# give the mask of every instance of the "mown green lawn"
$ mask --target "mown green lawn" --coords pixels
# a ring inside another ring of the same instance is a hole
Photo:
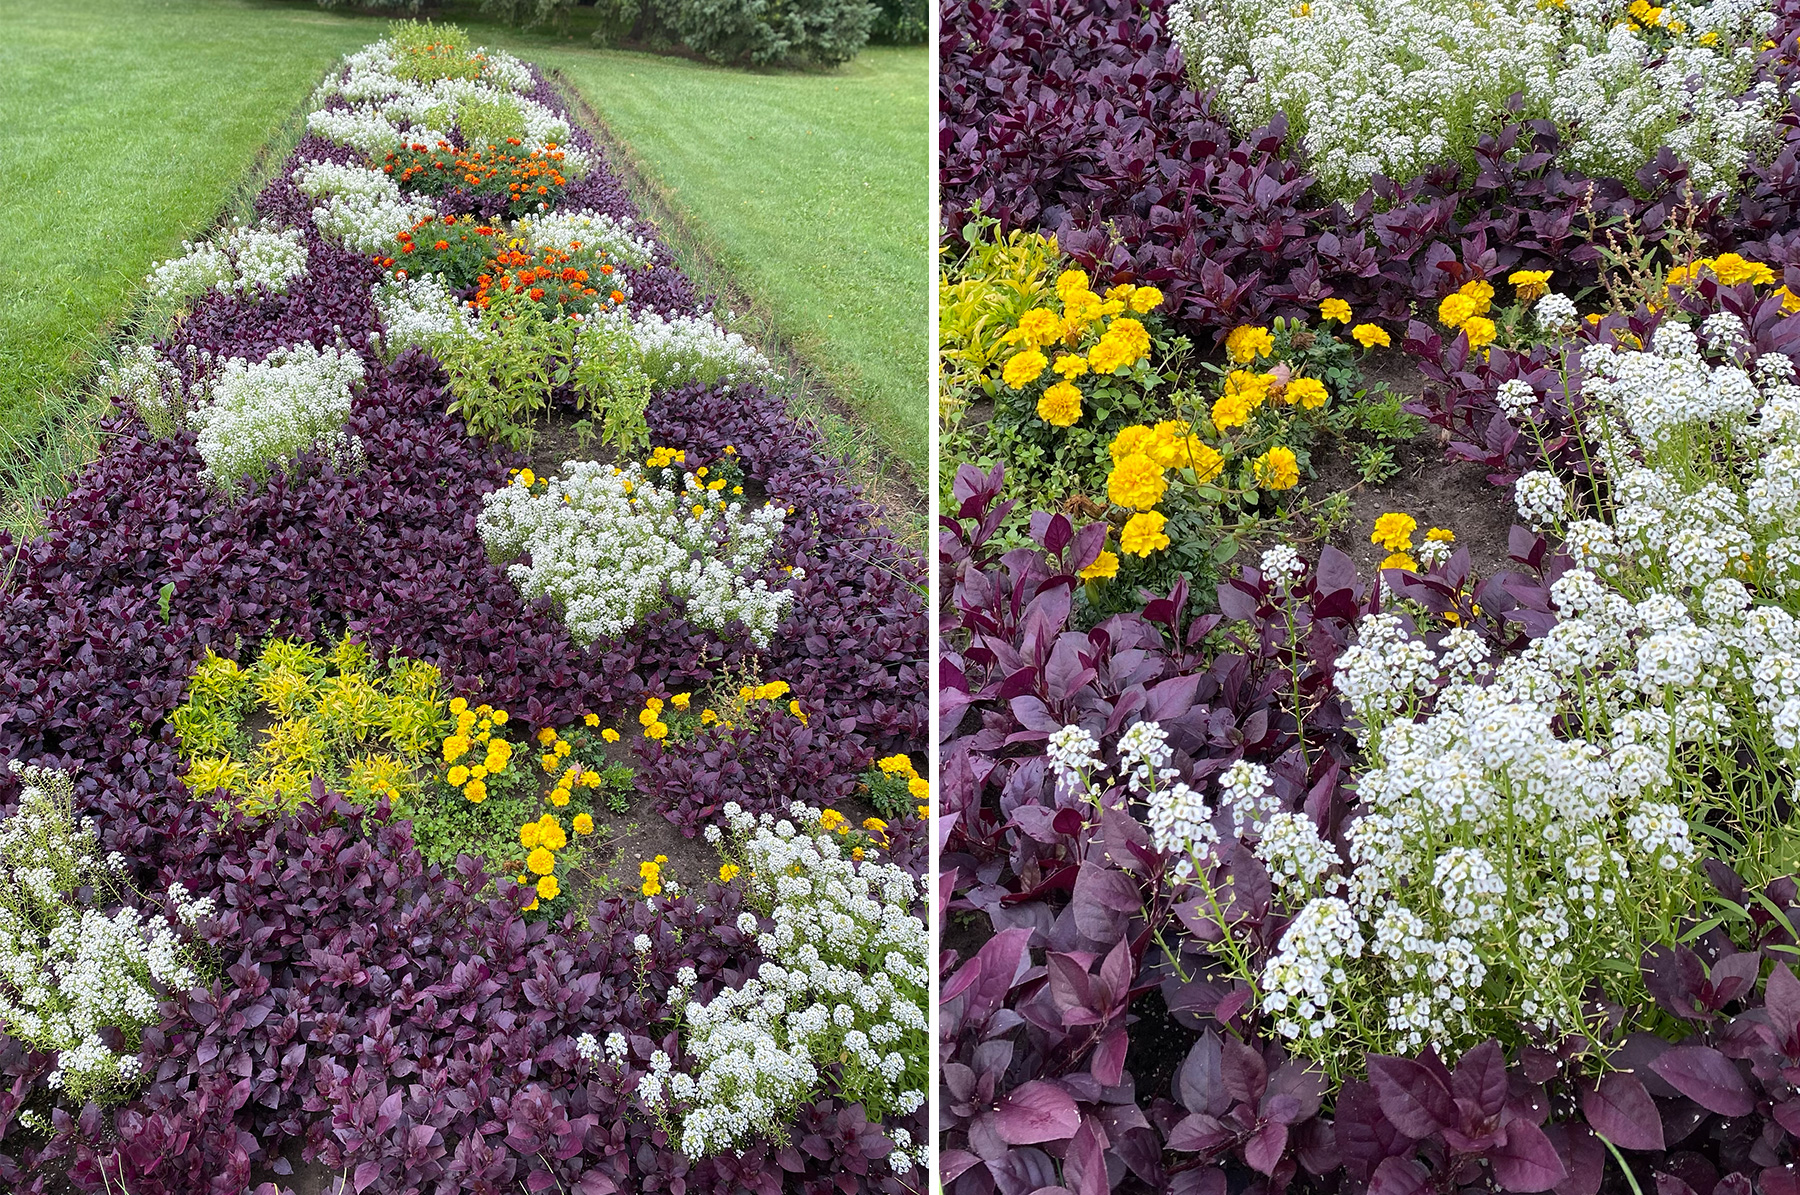
[[[66,388],[86,375],[151,264],[207,228],[260,149],[301,105],[336,58],[368,40],[376,24],[297,6],[276,7],[237,0],[0,0],[0,168],[6,181],[0,187],[0,458],[36,434]]]
[[[927,56],[924,48],[873,47],[834,72],[772,74],[725,70],[685,60],[606,51],[568,51],[546,46],[533,54],[539,62],[563,70],[691,225],[708,238],[721,267],[769,305],[783,338],[819,369],[896,454],[911,464],[922,486],[927,474],[929,237]]]
[[[122,321],[149,266],[207,228],[272,136],[286,125],[337,57],[383,34],[386,19],[325,10],[294,0],[0,0],[0,166],[7,184],[0,188],[0,473],[16,473],[18,449],[37,434]],[[844,397],[892,452],[925,478],[928,407],[927,59],[925,50],[873,47],[842,69],[812,72],[746,72],[651,55],[590,48],[582,28],[563,34],[519,33],[483,20],[469,0],[445,12],[481,40],[566,72],[731,280],[766,307],[778,333]]]

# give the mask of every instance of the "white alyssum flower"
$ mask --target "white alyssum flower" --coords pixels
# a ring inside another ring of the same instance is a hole
[[[100,903],[115,898],[123,887],[122,860],[100,858],[94,821],[76,818],[72,780],[64,771],[22,765],[16,759],[11,766],[23,783],[18,810],[0,825],[0,1024],[30,1048],[58,1055],[50,1083],[76,1106],[138,1076],[136,1045],[143,1029],[158,1022],[163,991],[186,989],[198,982],[191,949],[163,916],[143,913],[125,903],[107,914]],[[196,900],[178,886],[169,891],[181,919],[190,923],[212,914],[212,898]],[[125,1038],[125,1049],[116,1053],[103,1042],[102,1029],[117,1029]]]
[[[685,1006],[683,1044],[692,1073],[652,1069],[657,1082],[639,1087],[648,1105],[681,1114],[681,1150],[696,1158],[780,1132],[797,1105],[817,1089],[825,1063],[838,1062],[843,1089],[877,1116],[914,1111],[924,1103],[928,984],[926,925],[913,911],[920,894],[913,878],[898,866],[853,858],[817,811],[800,804],[773,827],[730,804],[726,810],[732,845],[751,879],[746,898],[775,923],[758,941],[765,956],[754,979]],[[904,1150],[912,1141],[895,1136],[895,1144]]]
[[[622,336],[632,344],[643,372],[658,389],[694,383],[710,386],[770,380],[776,374],[769,360],[737,332],[725,330],[709,313],[666,318],[651,309],[627,310],[619,307],[591,319],[576,347],[579,354],[587,341],[598,338],[610,343]]]
[[[275,230],[256,225],[236,225],[211,241],[201,243],[183,242],[184,254],[155,264],[145,282],[158,300],[168,302],[184,299],[208,290],[252,294],[261,290],[284,294],[292,280],[305,273],[308,257],[302,233],[293,229]]]
[[[398,185],[386,173],[365,167],[315,161],[296,172],[294,181],[302,192],[315,201],[312,217],[322,234],[349,249],[368,254],[384,251],[398,236],[437,212],[433,204],[404,198]]]
[[[1522,117],[1556,121],[1571,162],[1592,175],[1627,179],[1665,144],[1691,166],[1698,193],[1723,193],[1736,187],[1744,161],[1770,136],[1777,98],[1774,84],[1755,82],[1755,55],[1775,19],[1767,0],[1675,0],[1657,9],[1653,28],[1622,17],[1619,5],[1596,0],[1549,4],[1520,0],[1476,5],[1464,0],[1178,0],[1169,21],[1197,89],[1218,88],[1219,103],[1242,132],[1284,113],[1309,165],[1331,196],[1352,199],[1378,174],[1403,180],[1444,159],[1471,163],[1477,138],[1506,113],[1505,102],[1516,92],[1524,98]]]
[[[562,251],[580,251],[599,252],[626,268],[641,269],[651,264],[656,252],[654,241],[638,233],[637,223],[586,209],[560,210],[520,218],[514,225],[515,231],[534,248],[552,248]]]
[[[315,445],[323,448],[340,464],[353,465],[361,460],[361,443],[342,431],[351,411],[353,386],[362,381],[366,369],[355,351],[331,346],[321,350],[305,343],[273,351],[263,362],[252,363],[240,357],[227,360],[209,390],[207,400],[188,417],[198,432],[196,446],[205,464],[201,477],[219,488],[232,492],[247,477],[260,483],[277,463]]]
[[[583,641],[622,633],[665,602],[665,593],[686,599],[688,620],[699,626],[721,630],[734,621],[742,622],[752,642],[767,645],[795,598],[792,583],[805,580],[799,568],[774,587],[760,575],[784,527],[785,511],[770,504],[751,510],[740,501],[724,501],[692,472],[684,473],[681,490],[658,485],[641,466],[569,461],[540,495],[520,479],[487,495],[477,524],[489,554],[498,561],[509,561],[529,552],[530,564],[512,564],[507,571],[527,599],[549,596],[560,604],[566,624]]]

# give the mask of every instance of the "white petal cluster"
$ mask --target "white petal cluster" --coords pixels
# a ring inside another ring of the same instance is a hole
[[[295,181],[300,190],[316,202],[311,216],[323,235],[353,250],[369,254],[386,250],[398,235],[437,213],[434,205],[404,198],[398,185],[386,173],[365,167],[315,161],[296,172]]]
[[[1789,359],[1751,361],[1740,322],[1711,319],[1696,333],[1665,323],[1645,351],[1589,346],[1580,358],[1589,413],[1582,444],[1609,484],[1577,489],[1600,515],[1567,522],[1567,548],[1575,563],[1549,587],[1557,624],[1523,650],[1492,665],[1453,632],[1441,638],[1437,669],[1393,613],[1363,618],[1357,644],[1340,658],[1337,682],[1359,716],[1368,767],[1355,781],[1361,805],[1346,833],[1349,868],[1341,908],[1321,893],[1313,918],[1295,917],[1264,1005],[1322,1059],[1343,1046],[1327,1020],[1354,1008],[1360,1046],[1405,1053],[1433,1041],[1447,1057],[1496,1031],[1491,1010],[1515,1010],[1552,1033],[1585,1033],[1595,991],[1625,1003],[1642,997],[1611,964],[1681,931],[1645,918],[1693,907],[1701,823],[1753,842],[1783,825],[1800,734],[1800,561],[1791,529],[1800,521],[1800,395]],[[1539,524],[1567,521],[1571,497],[1563,479],[1542,470],[1519,481],[1519,507]],[[1347,910],[1369,952],[1359,966],[1327,965],[1356,938],[1333,927]],[[1257,852],[1275,859],[1276,819]],[[1279,881],[1299,870],[1271,862]],[[1744,768],[1744,758],[1787,764]]]
[[[689,621],[718,631],[738,619],[756,644],[767,644],[795,597],[786,581],[774,587],[760,574],[784,527],[785,511],[770,504],[751,510],[740,501],[725,501],[691,472],[684,474],[681,490],[659,485],[636,463],[621,465],[570,461],[539,495],[521,480],[486,496],[478,525],[487,550],[496,561],[511,561],[528,552],[529,563],[514,563],[507,571],[527,599],[547,596],[559,603],[571,632],[584,641],[622,633],[673,595],[686,598]]]
[[[650,265],[655,255],[655,246],[649,239],[638,234],[636,222],[585,209],[555,211],[522,217],[514,225],[515,231],[526,239],[532,248],[552,248],[563,251],[596,251],[629,268],[640,269]]]
[[[523,94],[534,86],[527,66],[513,56],[478,47],[469,53],[483,64],[478,78],[448,78],[423,82],[401,77],[393,44],[385,39],[346,57],[343,73],[316,92],[308,124],[309,131],[377,158],[408,144],[451,142],[459,113],[470,106],[503,106],[517,112],[524,151],[562,150],[564,171],[571,178],[586,172],[593,165],[588,154],[569,144],[572,134],[566,119]],[[333,94],[345,98],[349,107],[324,107]]]
[[[796,803],[791,819],[752,818],[732,802],[725,809],[732,838],[752,876],[747,898],[766,911],[775,928],[758,939],[765,958],[754,978],[685,1009],[684,1047],[693,1065],[693,1075],[652,1071],[651,1104],[683,1104],[681,1149],[695,1159],[759,1136],[778,1136],[794,1108],[819,1086],[821,1065],[838,1062],[845,1096],[862,1101],[874,1116],[915,1111],[925,1101],[928,974],[926,926],[912,911],[920,893],[913,878],[898,866],[851,858],[817,811]],[[894,1138],[903,1153],[911,1143]]]
[[[284,294],[290,282],[306,271],[308,255],[299,230],[273,230],[253,225],[237,225],[213,240],[201,243],[183,242],[184,255],[155,264],[145,282],[158,301],[177,301],[208,291],[254,293],[260,290]]]
[[[138,1075],[135,1045],[143,1028],[157,1022],[162,989],[183,989],[198,982],[190,950],[164,918],[123,905],[108,915],[100,904],[121,888],[122,859],[99,857],[94,823],[75,816],[72,781],[66,772],[12,763],[23,784],[18,811],[0,823],[0,1025],[33,1049],[58,1055],[49,1083],[64,1092],[76,1106]],[[196,921],[212,913],[211,899],[193,900],[183,888],[170,891],[182,919]],[[125,1036],[125,1049],[116,1053],[103,1042],[102,1029],[116,1029]]]
[[[482,335],[478,322],[470,309],[462,305],[437,273],[384,279],[373,288],[373,300],[384,331],[382,344],[390,355],[412,345],[431,346],[447,338],[462,336],[478,337]]]
[[[1475,141],[1506,113],[1509,96],[1521,94],[1523,119],[1552,119],[1568,142],[1568,161],[1589,174],[1628,179],[1665,144],[1690,167],[1697,192],[1723,193],[1736,187],[1743,162],[1770,136],[1778,98],[1773,84],[1754,82],[1756,54],[1775,17],[1767,0],[1676,0],[1629,18],[1621,0],[1305,0],[1177,0],[1169,21],[1197,89],[1218,88],[1219,102],[1242,132],[1284,112],[1312,170],[1333,197],[1352,199],[1378,174],[1403,180],[1446,158],[1472,164]]]
[[[775,373],[769,360],[737,332],[725,330],[710,314],[665,317],[650,309],[630,311],[620,307],[595,318],[582,333],[582,338],[628,336],[645,373],[659,389],[695,382],[708,386],[769,380]]]
[[[206,399],[188,418],[198,432],[196,446],[205,464],[201,477],[216,486],[230,492],[247,476],[257,481],[265,480],[273,464],[316,445],[324,448],[341,464],[354,464],[360,457],[360,444],[342,432],[351,412],[351,387],[363,380],[365,369],[358,353],[331,345],[321,350],[305,343],[273,351],[262,363],[235,357],[225,362]]]

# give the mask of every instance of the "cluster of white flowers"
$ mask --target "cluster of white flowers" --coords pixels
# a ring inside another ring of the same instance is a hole
[[[584,209],[570,211],[556,211],[523,217],[514,223],[515,231],[534,248],[552,248],[564,251],[598,251],[619,264],[636,270],[650,265],[655,255],[655,246],[648,238],[638,235],[635,222]]]
[[[1577,517],[1564,481],[1546,470],[1525,475],[1514,490],[1521,512],[1537,524],[1561,524],[1573,566],[1549,588],[1558,623],[1521,652],[1494,663],[1453,631],[1433,650],[1391,612],[1362,619],[1358,643],[1339,660],[1339,684],[1359,717],[1369,769],[1356,780],[1362,807],[1347,831],[1349,866],[1342,907],[1323,904],[1261,977],[1278,1029],[1323,1058],[1349,1045],[1332,1031],[1341,1019],[1359,1021],[1357,1047],[1406,1052],[1433,1041],[1447,1056],[1496,1030],[1488,1010],[1518,1008],[1529,1021],[1563,1033],[1582,1033],[1597,990],[1623,1002],[1645,998],[1610,964],[1680,932],[1664,910],[1691,910],[1699,851],[1692,827],[1702,822],[1750,844],[1779,827],[1790,795],[1787,769],[1721,765],[1720,759],[1795,760],[1800,742],[1800,537],[1800,397],[1791,360],[1770,353],[1752,362],[1741,322],[1713,316],[1701,330],[1666,322],[1643,350],[1589,345],[1579,358],[1589,413],[1581,447],[1608,484],[1585,499],[1600,517]],[[1321,933],[1348,912],[1357,932]],[[1359,964],[1341,964],[1358,940],[1368,946]]]
[[[689,621],[718,631],[738,619],[755,643],[766,646],[794,599],[794,590],[785,582],[773,588],[760,573],[785,524],[785,512],[772,504],[749,510],[741,500],[728,500],[692,472],[684,473],[681,489],[658,485],[636,462],[619,465],[570,461],[542,494],[521,479],[487,496],[477,525],[490,556],[503,563],[529,552],[530,563],[514,563],[507,571],[527,599],[548,596],[561,604],[565,623],[583,641],[621,633],[666,602],[665,594],[686,599]],[[794,569],[790,580],[803,581],[804,570]]]
[[[1694,186],[1704,194],[1731,190],[1748,155],[1772,135],[1777,95],[1772,83],[1754,83],[1755,57],[1775,18],[1768,0],[1673,0],[1657,8],[1639,4],[1629,15],[1625,0],[1306,0],[1177,0],[1169,22],[1197,89],[1218,89],[1219,102],[1242,131],[1285,113],[1313,172],[1332,195],[1350,199],[1377,174],[1403,180],[1446,158],[1471,164],[1474,145],[1516,92],[1523,97],[1522,117],[1553,119],[1569,140],[1569,162],[1588,173],[1629,179],[1664,144],[1692,169]]]
[[[100,393],[119,398],[136,410],[156,435],[167,437],[186,424],[188,410],[204,398],[204,386],[187,387],[178,368],[148,345],[136,345],[123,350],[118,361],[101,363],[97,383]]]
[[[351,249],[365,253],[382,252],[403,232],[437,213],[434,205],[405,199],[393,179],[377,169],[326,162],[312,162],[295,173],[296,186],[316,202],[311,216],[323,235]]]
[[[314,93],[314,110],[308,118],[309,131],[377,158],[407,145],[449,143],[460,114],[472,107],[496,107],[516,112],[524,151],[561,150],[565,175],[575,178],[591,167],[591,157],[571,144],[571,129],[564,118],[523,94],[534,87],[528,66],[512,56],[483,48],[471,49],[469,58],[482,62],[477,78],[442,78],[423,83],[396,74],[399,58],[392,40],[382,40],[347,56],[342,74]],[[326,107],[327,100],[336,95],[348,101],[349,107]]]
[[[167,302],[184,299],[208,290],[247,293],[261,289],[284,294],[290,282],[306,271],[308,256],[299,230],[274,230],[253,225],[237,225],[221,236],[203,243],[183,242],[184,255],[157,263],[145,280],[157,300]]]
[[[446,339],[461,336],[479,337],[483,334],[472,311],[461,303],[437,273],[423,273],[418,275],[384,279],[373,288],[373,301],[383,329],[382,346],[390,356],[411,345],[429,347]]]
[[[72,780],[64,771],[20,765],[16,760],[10,765],[23,784],[18,811],[0,823],[0,1026],[33,1049],[57,1054],[57,1064],[47,1080],[77,1105],[137,1076],[135,1045],[143,1028],[158,1021],[159,987],[180,990],[199,982],[190,953],[166,919],[123,905],[109,915],[96,905],[122,887],[124,861],[119,855],[99,856],[94,822],[75,816]],[[195,901],[179,887],[169,890],[181,919],[190,924],[213,912],[211,899]],[[115,1053],[103,1040],[104,1029],[117,1029],[125,1038],[125,1049]]]
[[[363,379],[365,370],[360,356],[350,349],[328,346],[322,350],[305,343],[275,350],[263,362],[253,363],[241,357],[228,360],[210,387],[206,401],[190,414],[189,421],[198,431],[196,446],[205,464],[201,477],[227,492],[236,488],[245,477],[264,481],[274,463],[317,445],[346,468],[361,463],[361,442],[343,432],[351,410],[351,387]]]
[[[839,1063],[842,1089],[879,1116],[891,1111],[907,1115],[925,1104],[929,935],[913,908],[919,897],[918,885],[903,868],[852,856],[816,810],[795,802],[788,818],[752,817],[733,802],[723,808],[731,838],[751,878],[746,898],[774,922],[757,940],[764,958],[754,978],[684,1007],[684,1048],[695,1067],[692,1076],[655,1063],[638,1088],[646,1103],[682,1113],[681,1150],[695,1159],[758,1137],[778,1136],[797,1105],[817,1089],[823,1064]],[[901,1171],[928,1164],[928,1151],[893,1131],[892,1167]],[[695,981],[691,969],[680,974],[672,1000]],[[739,918],[754,933],[759,919],[747,912]]]
[[[645,374],[660,388],[696,382],[707,386],[766,380],[775,373],[768,359],[737,332],[727,331],[709,314],[666,318],[649,308],[632,311],[617,309],[594,319],[581,335],[611,338],[629,336]]]

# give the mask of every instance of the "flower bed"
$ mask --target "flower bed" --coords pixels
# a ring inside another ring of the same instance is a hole
[[[384,278],[423,218],[499,220],[517,196],[488,178],[438,193],[383,189],[388,134],[428,122],[459,151],[467,129],[522,126],[529,153],[558,154],[559,204],[531,232],[603,238],[625,310],[658,328],[698,321],[695,295],[548,85],[522,62],[469,49],[451,30],[410,28],[359,54],[319,92],[312,133],[257,202],[261,234],[237,234],[159,276],[198,298],[166,339],[120,363],[108,447],[50,512],[43,538],[7,545],[0,745],[6,756],[67,777],[127,905],[181,938],[181,961],[152,960],[150,1019],[102,1023],[85,1048],[126,1062],[111,1084],[62,1085],[56,1034],[4,1039],[0,1177],[9,1188],[237,1193],[303,1162],[349,1176],[356,1191],[917,1190],[924,1060],[880,1061],[885,1087],[822,1056],[811,1081],[787,1087],[732,1149],[682,1152],[684,1104],[648,1099],[645,1076],[697,1073],[683,1011],[758,981],[773,909],[723,860],[718,879],[649,870],[623,893],[588,890],[577,867],[624,791],[693,834],[723,820],[725,798],[779,836],[797,796],[821,806],[848,798],[878,757],[919,750],[924,726],[922,568],[777,394],[730,374],[667,377],[668,333],[592,366],[597,378],[544,380],[534,407],[490,415],[523,443],[543,419],[609,421],[607,447],[643,481],[773,510],[757,546],[709,584],[779,589],[756,634],[716,604],[694,617],[668,584],[600,626],[565,620],[565,603],[527,599],[482,542],[484,500],[534,480],[499,440],[469,434],[479,389],[459,388],[435,358],[474,332],[476,278],[439,285],[455,322],[416,321],[410,346],[379,312]],[[816,852],[870,854],[905,879],[925,866],[918,808],[858,830],[836,813]],[[792,704],[717,720],[748,676]],[[919,917],[919,893],[886,877],[894,914]],[[583,1034],[624,1043],[598,1060],[580,1049]],[[729,473],[740,493],[720,496],[707,479]]]
[[[1778,94],[1776,138],[1744,162],[1726,135],[1704,133],[1705,170],[1689,169],[1662,135],[1608,179],[1595,165],[1596,111],[1570,128],[1528,88],[1442,130],[1430,123],[1494,80],[1473,74],[1422,98],[1393,82],[1392,105],[1348,103],[1396,46],[1331,42],[1360,18],[1429,59],[1418,6],[1182,4],[1227,95],[1195,90],[1163,4],[956,4],[944,20],[944,214],[961,243],[942,285],[951,442],[979,460],[946,460],[942,685],[941,1156],[946,1192],[1470,1191],[1780,1195],[1794,1188],[1800,864],[1793,810],[1794,427],[1793,109],[1794,10],[1436,6],[1459,20],[1606,24],[1615,54],[1731,13],[1774,25],[1748,56]],[[1391,478],[1369,469],[1331,495],[1319,452],[1388,386],[1428,428],[1422,473],[1486,475],[1478,514],[1503,528],[1501,559],[1482,562],[1428,507],[1394,508],[1353,528],[1364,567],[1315,531],[1326,502]],[[1412,133],[1461,137],[1470,155],[1330,202],[1310,174],[1308,150],[1414,151],[1367,132],[1416,101]],[[1154,288],[1142,366],[1094,360],[1087,332],[1042,315]],[[1459,39],[1437,70],[1473,50],[1495,71],[1545,48]],[[1307,497],[1290,497],[1270,443],[1291,448]],[[1259,103],[1308,115],[1253,129]],[[1606,119],[1646,98],[1641,91],[1600,106]]]

